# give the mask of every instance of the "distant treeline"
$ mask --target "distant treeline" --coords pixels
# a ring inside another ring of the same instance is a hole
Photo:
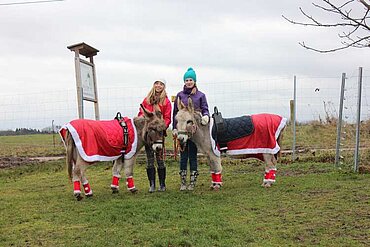
[[[48,134],[53,133],[53,129],[48,127],[41,130],[37,129],[25,128],[17,128],[14,130],[0,130],[0,136],[5,136],[17,135],[21,135],[40,134]],[[54,133],[57,133],[56,129],[55,131],[54,129]],[[56,126],[58,127],[60,126]],[[56,128],[58,129],[60,128]]]

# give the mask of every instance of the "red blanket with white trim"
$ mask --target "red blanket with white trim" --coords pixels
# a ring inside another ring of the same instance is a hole
[[[277,139],[283,129],[286,125],[287,119],[275,114],[254,114],[256,115],[251,115],[254,126],[254,131],[251,135],[247,136],[231,141],[227,143],[227,154],[232,155],[250,155],[266,153],[273,154],[277,154],[280,148],[277,142]],[[220,154],[217,149],[214,154],[218,155]],[[212,126],[210,126],[210,130],[212,130]]]
[[[67,130],[70,132],[81,157],[87,162],[104,161],[111,161],[121,157],[121,151],[124,147],[123,138],[123,130],[118,121],[116,120],[107,120],[99,121],[83,119],[79,119],[77,120],[73,120],[62,127],[59,132],[64,142]],[[136,130],[132,120],[125,117],[124,120],[128,128],[128,144],[125,150],[125,159],[128,159],[132,157],[136,150],[137,139]]]

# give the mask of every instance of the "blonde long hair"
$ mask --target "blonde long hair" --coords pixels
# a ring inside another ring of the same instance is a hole
[[[147,103],[149,103],[151,105],[157,105],[155,104],[163,105],[167,96],[166,90],[165,89],[165,85],[163,90],[158,97],[156,94],[154,84],[151,90],[149,92],[146,98]]]

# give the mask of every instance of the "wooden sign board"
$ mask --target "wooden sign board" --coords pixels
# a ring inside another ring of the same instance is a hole
[[[98,100],[96,98],[95,87],[94,66],[95,65],[84,60],[80,59],[80,60],[81,82],[83,91],[82,95],[84,100],[95,102]]]

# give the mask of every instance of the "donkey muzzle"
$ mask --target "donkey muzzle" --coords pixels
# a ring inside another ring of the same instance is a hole
[[[163,143],[155,143],[152,145],[152,149],[155,151],[159,151],[163,149]]]
[[[185,145],[188,139],[188,135],[186,134],[178,134],[177,138],[180,144],[180,146],[182,149]]]

